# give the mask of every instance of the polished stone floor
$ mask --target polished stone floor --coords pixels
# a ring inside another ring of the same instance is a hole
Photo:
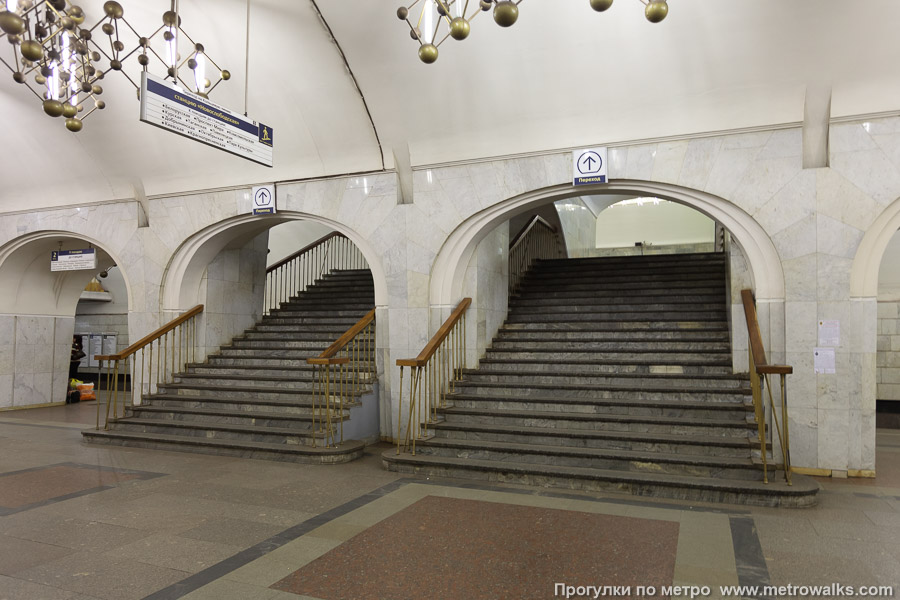
[[[504,599],[565,597],[554,593],[592,586],[609,586],[637,598],[637,586],[652,586],[660,598],[663,585],[709,586],[711,597],[764,597],[763,592],[736,594],[719,586],[810,585],[898,586],[900,582],[900,431],[878,431],[877,480],[819,480],[824,488],[817,508],[792,510],[697,504],[496,484],[418,479],[382,471],[379,456],[384,447],[372,447],[363,459],[346,465],[311,466],[82,444],[79,430],[95,423],[97,403],[0,413],[0,600],[39,599],[320,599]]]

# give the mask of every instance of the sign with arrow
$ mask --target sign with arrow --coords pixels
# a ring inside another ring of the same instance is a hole
[[[276,202],[275,187],[274,184],[252,187],[252,215],[274,215],[276,212]]]
[[[573,185],[577,186],[581,185],[600,184],[608,182],[607,158],[607,147],[596,148],[573,151]]]

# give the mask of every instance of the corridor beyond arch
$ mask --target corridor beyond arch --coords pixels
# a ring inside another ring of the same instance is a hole
[[[543,204],[572,197],[588,195],[616,195],[653,196],[689,206],[722,224],[732,235],[741,248],[749,265],[757,300],[767,302],[784,300],[785,292],[784,274],[780,258],[771,239],[758,222],[736,205],[712,194],[671,184],[632,180],[616,180],[612,183],[577,187],[567,184],[552,186],[524,193],[493,205],[473,215],[461,223],[450,235],[436,257],[432,271],[429,298],[432,306],[452,306],[461,296],[466,268],[477,245],[490,231],[511,217]]]

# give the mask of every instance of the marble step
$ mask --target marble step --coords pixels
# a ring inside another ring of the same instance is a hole
[[[632,304],[624,300],[619,304],[584,304],[576,302],[567,302],[549,306],[544,305],[512,306],[509,310],[517,315],[540,314],[636,314],[646,314],[652,318],[653,315],[681,313],[704,314],[719,316],[724,312],[724,303],[710,304]]]
[[[382,457],[385,468],[392,471],[435,477],[462,478],[602,492],[621,492],[635,495],[709,502],[723,502],[767,506],[799,507],[815,505],[819,485],[810,478],[794,475],[794,485],[788,487],[781,479],[780,474],[768,484],[756,481],[734,480],[667,474],[644,473],[552,465],[536,465],[524,463],[488,461],[405,453],[398,455],[394,449],[383,452]]]
[[[485,368],[464,370],[464,381],[471,384],[490,383],[555,385],[564,386],[570,385],[632,388],[636,390],[650,389],[665,386],[672,389],[685,390],[723,389],[749,389],[749,381],[739,376],[718,374],[711,375],[660,373],[599,373],[593,370],[588,370],[581,372],[565,372],[545,370],[496,370]]]
[[[519,397],[515,396],[501,397],[460,393],[452,393],[447,396],[447,401],[455,408],[469,408],[498,410],[577,413],[590,414],[606,414],[707,419],[722,419],[741,422],[745,422],[753,411],[752,406],[739,401],[721,402],[701,402],[686,400],[606,399],[598,398],[574,398],[555,396],[543,396]]]
[[[186,364],[186,371],[182,374],[188,376],[226,378],[237,376],[266,380],[270,379],[274,381],[279,380],[312,380],[315,370],[312,365],[304,364],[293,366],[283,365],[279,366],[265,365],[244,365],[198,364]]]
[[[246,347],[238,347],[224,346],[219,349],[217,356],[228,358],[255,358],[259,359],[274,358],[281,358],[293,360],[301,360],[305,362],[306,358],[314,357],[320,354],[321,350],[306,348],[294,348],[284,347],[273,341],[268,342],[261,342],[255,343]]]
[[[158,388],[164,395],[175,395],[180,398],[195,396],[215,396],[225,399],[248,402],[254,400],[285,400],[307,398],[311,397],[311,388],[307,385],[299,388],[278,384],[249,385],[247,380],[240,381],[240,385],[231,384],[217,379],[215,384],[205,383],[196,381],[159,384]]]
[[[711,361],[665,361],[663,357],[652,357],[643,362],[587,359],[580,360],[558,359],[551,362],[543,359],[511,359],[487,357],[480,360],[479,367],[495,372],[526,370],[537,372],[551,371],[580,373],[590,369],[593,373],[612,374],[622,373],[629,374],[672,374],[733,376],[731,360]]]
[[[301,375],[260,377],[252,375],[240,375],[225,373],[220,375],[180,373],[174,376],[174,384],[186,384],[201,387],[238,387],[254,389],[261,388],[275,388],[283,390],[307,390],[311,389],[313,377],[311,373],[305,378]]]
[[[533,330],[501,328],[493,341],[527,341],[555,343],[560,342],[586,343],[597,342],[632,342],[641,341],[660,342],[665,341],[688,342],[716,342],[730,344],[728,332],[723,330],[709,331],[695,331],[679,329],[650,331],[646,330],[580,331],[544,329]]]
[[[290,428],[282,428],[188,420],[176,420],[139,418],[118,419],[113,426],[114,431],[124,432],[145,433],[197,437],[216,440],[234,440],[289,445],[311,445],[314,437],[310,428],[312,423],[308,423],[306,429]]]
[[[499,382],[471,381],[464,380],[453,383],[453,390],[468,394],[494,396],[499,398],[506,397],[524,397],[545,396],[551,393],[559,397],[582,398],[617,399],[672,400],[719,402],[743,402],[752,395],[749,388],[679,388],[668,386],[662,381],[656,385],[637,388],[633,386],[558,384]]]
[[[755,438],[715,436],[687,436],[664,433],[648,433],[625,431],[610,431],[549,427],[545,428],[533,427],[524,428],[490,423],[464,424],[441,421],[428,426],[437,438],[458,439],[474,441],[493,441],[584,448],[672,453],[692,455],[721,456],[740,458],[749,458],[754,450],[759,450]]]
[[[618,352],[676,353],[695,352],[702,353],[719,352],[730,353],[731,349],[730,341],[693,341],[671,340],[623,340],[609,341],[579,340],[575,341],[561,340],[508,340],[502,335],[492,343],[491,350],[504,350],[525,351],[538,350],[545,352],[577,350],[583,352]]]
[[[520,309],[540,307],[551,307],[556,308],[569,306],[588,307],[604,306],[618,309],[624,306],[652,307],[658,309],[668,307],[679,307],[685,305],[721,308],[725,303],[725,298],[724,294],[711,295],[674,295],[643,297],[634,298],[618,296],[608,296],[598,297],[594,296],[574,297],[569,295],[549,297],[532,296],[511,298],[509,304],[511,309]]]
[[[651,289],[660,290],[668,290],[681,294],[695,294],[697,289],[718,286],[723,289],[725,284],[724,278],[697,280],[636,281],[632,279],[620,282],[594,281],[588,278],[572,278],[564,280],[549,280],[532,282],[526,279],[522,284],[523,289],[529,293],[560,292],[613,292],[620,296],[624,296],[633,291],[643,291]]]
[[[269,333],[279,333],[294,339],[299,340],[318,341],[327,346],[344,333],[340,327],[334,327],[329,330],[321,331],[310,331],[307,327],[297,326],[271,325],[261,321],[261,323],[252,328],[247,330],[243,335]]]
[[[300,317],[266,316],[263,322],[268,325],[290,325],[288,326],[308,325],[312,327],[309,331],[317,331],[314,327],[318,326],[327,328],[327,330],[334,330],[345,331],[358,322],[362,315],[357,316],[324,316],[316,317],[312,316]]]
[[[751,432],[756,432],[756,424],[736,419],[704,419],[658,416],[620,415],[608,414],[590,414],[569,412],[524,410],[520,411],[478,408],[446,407],[437,409],[437,414],[442,415],[449,423],[468,424],[490,423],[500,425],[511,425],[523,428],[535,427],[539,428],[556,427],[571,429],[668,433],[689,436],[694,435],[748,438]]]
[[[763,481],[763,467],[749,458],[673,454],[627,450],[610,450],[590,448],[578,448],[493,441],[474,441],[433,438],[417,443],[416,450],[418,455],[498,462],[513,462],[522,464],[545,465],[659,474],[669,474],[722,479]],[[769,477],[774,477],[775,469],[770,465]]]
[[[346,320],[341,322],[329,324],[318,324],[314,323],[300,324],[286,324],[271,322],[267,315],[254,327],[246,331],[279,330],[307,333],[313,335],[325,334],[329,338],[337,339],[349,328],[345,326]]]
[[[727,299],[722,281],[717,281],[706,287],[695,287],[688,289],[682,289],[675,293],[669,288],[664,287],[629,290],[629,294],[624,294],[620,291],[599,289],[586,291],[570,290],[543,290],[539,293],[520,288],[518,292],[511,297],[513,301],[526,300],[539,300],[543,299],[552,300],[561,298],[584,299],[617,299],[625,297],[641,301],[652,302],[661,299],[675,298],[706,297],[721,297],[723,302]]]
[[[132,419],[145,419],[155,421],[181,421],[197,423],[209,423],[235,425],[245,427],[272,428],[282,430],[298,430],[310,434],[313,417],[311,409],[304,413],[288,413],[241,410],[230,410],[221,408],[170,406],[142,406],[132,408]],[[331,418],[333,422],[347,420],[346,410],[343,416],[334,410]]]
[[[222,349],[270,349],[276,346],[285,350],[305,350],[312,356],[319,354],[327,345],[323,346],[320,342],[315,341],[289,340],[253,339],[246,339],[239,337],[235,337],[230,346],[223,346]]]
[[[239,440],[205,439],[201,437],[120,431],[104,431],[86,430],[81,433],[89,443],[210,454],[256,459],[304,463],[335,464],[349,462],[362,456],[366,445],[358,441],[345,441],[335,447],[277,444]]]
[[[249,356],[234,356],[218,354],[209,356],[206,365],[220,367],[255,368],[291,368],[302,367],[312,369],[312,365],[308,365],[306,358],[301,357],[295,358],[280,356],[262,357],[253,355]],[[354,361],[354,364],[359,364],[362,370],[371,370],[371,365],[361,362]]]
[[[676,283],[709,286],[719,283],[724,284],[723,269],[698,270],[689,272],[665,272],[650,270],[609,272],[602,270],[576,270],[528,273],[522,282],[523,287],[531,288],[552,285],[580,284],[587,283],[605,289],[615,288],[622,284],[638,283],[647,286],[658,287],[662,284]]]
[[[275,416],[283,415],[287,418],[293,416],[300,417],[311,414],[312,406],[312,394],[266,397],[254,395],[236,396],[228,396],[213,390],[200,390],[206,393],[188,394],[180,394],[170,389],[156,394],[144,396],[141,408],[192,410],[212,410],[239,413],[262,413]]]
[[[718,321],[713,323],[694,321],[661,322],[640,320],[636,321],[578,322],[569,322],[562,320],[554,322],[527,322],[515,323],[507,322],[499,328],[499,335],[509,331],[526,332],[572,332],[576,333],[585,332],[593,333],[600,332],[608,333],[657,332],[671,332],[676,333],[682,331],[697,333],[728,333],[727,321]]]
[[[646,362],[656,360],[658,364],[667,364],[667,361],[701,361],[705,363],[714,362],[726,356],[730,357],[730,352],[722,350],[698,351],[685,351],[651,350],[647,351],[635,350],[620,351],[610,350],[584,350],[561,347],[547,347],[524,350],[517,346],[509,348],[490,348],[486,353],[487,358],[504,358],[510,360],[543,360],[548,361],[563,360],[592,360],[639,361]]]
[[[356,296],[349,298],[344,298],[330,293],[319,298],[293,302],[295,301],[283,302],[278,308],[273,310],[271,314],[279,314],[286,311],[302,311],[343,310],[360,311],[363,315],[374,307],[374,298],[364,298]]]
[[[343,310],[337,307],[322,306],[314,307],[306,306],[297,308],[296,310],[287,309],[283,306],[270,312],[268,316],[269,321],[280,319],[291,319],[303,317],[308,318],[330,319],[351,318],[355,318],[357,321],[365,315],[372,307],[370,303],[368,310],[354,308],[354,309]]]
[[[725,310],[719,311],[695,312],[682,311],[652,312],[631,311],[627,312],[576,312],[572,313],[554,312],[540,312],[521,314],[517,311],[509,314],[506,324],[517,323],[535,323],[542,322],[553,323],[564,322],[569,323],[582,322],[605,323],[614,323],[622,327],[630,326],[634,322],[681,322],[703,324],[720,324],[724,327],[727,323]]]
[[[681,264],[689,263],[694,264],[702,262],[719,262],[724,264],[726,257],[725,253],[713,252],[692,252],[690,253],[666,254],[658,254],[642,256],[601,256],[595,257],[573,258],[541,259],[537,264],[542,267],[553,267],[570,265],[611,264],[656,264],[667,265],[672,263]]]

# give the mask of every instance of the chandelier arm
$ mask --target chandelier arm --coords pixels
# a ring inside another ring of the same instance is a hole
[[[191,44],[195,46],[196,45],[194,41],[185,30],[184,30],[179,27],[180,33],[184,35]]]
[[[220,84],[223,80],[220,78],[217,82],[210,87],[206,92],[207,96]]]
[[[450,3],[445,3],[444,0],[435,0],[439,7],[443,8],[444,14],[444,18],[449,25],[450,20],[449,13],[450,15],[449,7],[453,4],[452,0]],[[439,23],[441,19],[439,17],[438,21]]]
[[[149,46],[148,45],[148,50],[159,60],[162,65],[168,67],[168,63],[157,53],[155,49]]]
[[[39,100],[43,101],[45,99],[33,89],[32,89],[30,85],[26,83],[25,86],[30,91],[37,96]],[[12,68],[7,61],[0,56],[0,61],[12,72],[16,72],[16,70]],[[26,75],[32,71],[36,68],[34,66],[31,70],[26,73]]]
[[[445,42],[450,36],[450,34],[448,33],[439,41],[441,42],[434,43],[435,47],[441,47],[439,46]]]
[[[438,31],[440,27],[441,20],[440,18],[435,21],[435,24],[433,34],[431,38],[432,39],[432,43],[434,43],[434,41],[437,37]]]
[[[139,38],[141,37],[140,35],[127,20],[123,17],[119,19],[126,24],[125,25],[131,30],[131,31],[135,36]]]
[[[414,34],[415,34],[415,39],[419,41],[421,46],[422,42],[419,38],[418,34],[416,33],[416,29],[409,20],[408,18],[405,20],[409,27],[410,27],[410,31]]]
[[[88,112],[81,117],[79,118],[83,121],[96,111],[98,108],[95,103],[95,105]]]

